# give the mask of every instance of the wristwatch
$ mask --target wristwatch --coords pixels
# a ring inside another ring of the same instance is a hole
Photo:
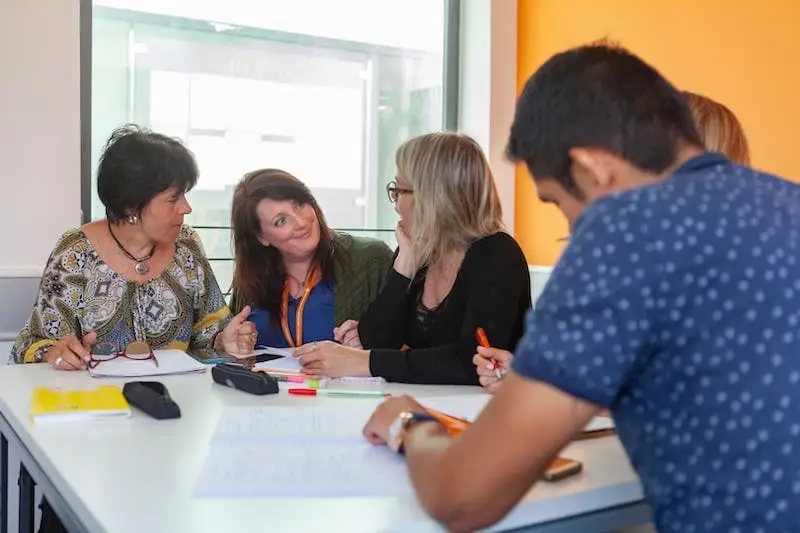
[[[388,433],[387,444],[392,451],[401,455],[404,455],[403,445],[403,441],[408,430],[415,424],[420,422],[431,421],[438,422],[438,420],[430,414],[418,412],[405,411],[400,413],[390,427]]]

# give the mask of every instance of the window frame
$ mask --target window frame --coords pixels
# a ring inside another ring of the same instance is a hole
[[[94,6],[92,0],[79,0],[80,54],[80,135],[81,147],[80,198],[82,223],[88,223],[92,218],[92,177],[93,167],[91,142],[92,104],[92,38]],[[442,122],[444,130],[456,131],[458,127],[459,104],[461,10],[461,0],[444,0],[444,38],[443,49]],[[284,36],[288,42],[299,42],[294,34],[279,31],[248,27],[241,27],[236,34],[246,37],[263,37],[267,35],[279,41]],[[309,36],[304,38],[307,44],[324,44],[335,47],[342,41],[326,38]],[[366,51],[379,48],[385,52],[393,48],[363,43],[348,43],[348,47],[362,47]],[[384,228],[366,228],[358,231],[371,232],[380,231]],[[187,24],[205,24],[204,22],[187,20]],[[154,21],[164,17],[152,15]]]

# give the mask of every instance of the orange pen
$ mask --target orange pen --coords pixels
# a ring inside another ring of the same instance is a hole
[[[429,408],[424,408],[427,412],[442,424],[444,425],[450,435],[457,436],[461,434],[471,423],[467,420],[457,417]]]
[[[491,348],[488,338],[485,332],[482,327],[478,327],[476,331],[476,335],[477,341],[479,345],[485,348]],[[497,361],[493,360],[491,369],[495,371],[495,375],[498,379],[502,379],[502,374],[498,366]]]

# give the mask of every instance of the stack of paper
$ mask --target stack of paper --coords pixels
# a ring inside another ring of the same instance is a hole
[[[202,372],[206,371],[207,367],[181,350],[166,349],[164,350],[154,350],[154,355],[157,360],[157,365],[152,359],[142,360],[135,360],[124,357],[120,357],[100,363],[93,368],[89,368],[89,373],[94,377],[112,377],[116,378],[139,377]]]
[[[253,408],[231,408],[224,410],[212,439],[209,452],[196,489],[197,497],[238,498],[333,497],[338,496],[361,497],[392,496],[412,494],[412,488],[403,459],[382,446],[372,446],[362,436],[363,427],[378,403],[365,399],[343,400],[335,405],[282,406]]]

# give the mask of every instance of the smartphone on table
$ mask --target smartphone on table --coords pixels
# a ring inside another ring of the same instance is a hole
[[[265,353],[260,353],[252,355],[240,357],[235,357],[232,362],[248,367],[252,367],[259,363],[273,360],[277,359],[281,359],[285,356],[275,354]]]
[[[556,457],[550,464],[542,476],[545,481],[556,481],[579,474],[582,470],[582,463],[576,460],[562,457]]]
[[[199,348],[197,349],[188,350],[187,353],[192,357],[204,364],[216,364],[236,361],[236,357],[221,351],[216,350],[209,348]]]

